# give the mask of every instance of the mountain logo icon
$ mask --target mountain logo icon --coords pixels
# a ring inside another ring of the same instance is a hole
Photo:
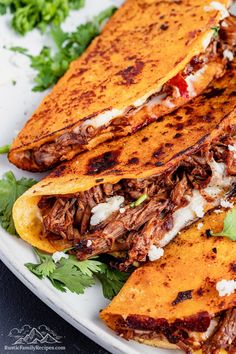
[[[7,336],[12,337],[16,340],[12,343],[13,345],[28,344],[36,345],[37,344],[56,344],[61,343],[60,339],[63,337],[59,336],[52,330],[47,326],[45,325],[41,325],[36,328],[37,327],[32,327],[28,325],[24,325],[21,329],[15,328],[13,328]]]

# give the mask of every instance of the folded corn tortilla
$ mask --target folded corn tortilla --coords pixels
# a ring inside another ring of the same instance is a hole
[[[13,216],[17,231],[22,238],[34,246],[48,252],[75,246],[77,258],[81,260],[103,253],[117,252],[120,259],[119,268],[125,269],[136,262],[142,263],[149,259],[156,259],[156,248],[165,247],[185,226],[202,217],[206,211],[223,203],[227,195],[234,187],[236,180],[236,139],[235,135],[236,123],[235,109],[236,105],[236,82],[235,67],[233,63],[225,76],[213,82],[203,94],[173,113],[162,118],[129,137],[125,137],[119,140],[100,145],[96,150],[90,151],[56,168],[52,173],[30,189],[15,202]]]
[[[232,291],[227,293],[227,281],[236,280],[236,249],[235,242],[225,237],[209,237],[209,230],[216,232],[222,232],[223,224],[227,209],[221,208],[210,212],[202,219],[184,230],[166,247],[164,256],[155,262],[151,262],[136,270],[130,277],[120,292],[107,307],[99,315],[111,329],[126,339],[132,339],[153,346],[175,349],[181,349],[187,353],[235,353],[236,347],[236,292]],[[226,280],[222,288],[222,281]],[[230,202],[235,202],[235,198]]]
[[[105,27],[101,35],[94,40],[86,52],[78,59],[73,62],[64,77],[57,83],[52,91],[41,103],[14,141],[9,154],[9,160],[19,168],[34,171],[47,170],[85,150],[91,150],[104,141],[130,134],[180,106],[200,93],[214,78],[222,75],[226,65],[234,56],[235,32],[236,20],[226,11],[231,2],[227,0],[214,1],[192,0],[173,1],[147,0],[127,0]]]

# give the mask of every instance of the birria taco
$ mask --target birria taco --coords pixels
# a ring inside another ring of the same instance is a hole
[[[149,345],[174,349],[181,349],[187,353],[216,354],[221,353],[236,354],[236,291],[236,243],[225,237],[209,237],[209,229],[218,232],[222,231],[226,210],[217,209],[217,214],[213,211],[209,212],[201,221],[201,223],[196,223],[182,232],[165,249],[165,255],[157,261],[151,262],[135,271],[128,280],[123,288],[107,308],[102,311],[100,315],[107,325],[114,330],[125,339],[133,339]]]
[[[33,171],[46,170],[64,160],[69,160],[75,155],[84,150],[90,150],[102,142],[133,133],[142,127],[182,105],[201,92],[213,79],[222,75],[228,61],[233,59],[234,53],[236,21],[234,17],[229,15],[227,9],[230,4],[228,0],[211,1],[199,0],[166,1],[156,0],[128,0],[116,13],[106,26],[101,36],[95,39],[84,55],[72,63],[68,71],[39,106],[13,143],[9,155],[9,160],[20,168]]]
[[[50,252],[75,245],[77,257],[82,260],[98,254],[119,251],[122,258],[120,269],[124,269],[135,262],[143,262],[149,259],[156,259],[161,249],[183,228],[197,218],[202,217],[207,210],[224,203],[227,193],[231,190],[236,179],[236,70],[233,62],[231,67],[223,77],[217,80],[202,94],[178,110],[158,120],[131,136],[101,145],[95,150],[87,152],[61,165],[17,200],[13,210],[14,221],[19,235],[29,243],[43,250]]]

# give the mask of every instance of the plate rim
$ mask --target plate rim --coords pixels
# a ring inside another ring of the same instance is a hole
[[[29,270],[22,264],[18,261],[8,256],[4,240],[0,238],[0,259],[11,272],[35,295],[63,319],[90,339],[113,354],[142,354],[144,351],[138,351],[134,348],[122,341],[120,337],[116,338],[112,336],[112,331],[108,328],[104,329],[94,325],[91,326],[92,322],[83,318],[79,320],[74,316],[70,308],[66,307],[57,296],[50,287],[50,284],[45,283],[29,272]],[[0,236],[4,231],[0,230]],[[9,237],[13,237],[10,234]]]

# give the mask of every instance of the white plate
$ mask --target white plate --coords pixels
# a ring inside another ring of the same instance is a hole
[[[4,230],[0,229],[0,258],[13,273],[37,296],[63,318],[94,341],[113,353],[136,354],[140,353],[151,354],[170,354],[174,351],[157,349],[136,343],[132,341],[128,342],[118,337],[103,324],[98,315],[100,309],[104,308],[109,303],[104,298],[99,284],[87,290],[83,296],[70,293],[62,293],[58,291],[46,280],[40,280],[24,267],[24,263],[36,261],[32,248],[21,240],[7,234]],[[43,45],[50,44],[49,39],[35,30],[23,37],[16,35],[9,27],[10,16],[1,16],[0,21],[0,48],[1,52],[0,61],[0,111],[1,123],[0,146],[11,142],[13,138],[36,107],[46,92],[40,93],[33,93],[31,89],[33,85],[34,70],[30,69],[28,59],[19,54],[15,54],[2,47],[20,46],[28,48],[33,53],[39,52]],[[73,12],[62,27],[66,30],[72,30],[80,23],[86,21],[101,10],[112,4],[119,5],[123,0],[101,0],[97,1],[87,0],[86,8],[78,12]],[[38,178],[42,176],[21,171],[10,165],[5,156],[0,156],[0,177],[5,171],[12,170],[18,178],[24,176]],[[17,85],[11,84],[14,79]]]

